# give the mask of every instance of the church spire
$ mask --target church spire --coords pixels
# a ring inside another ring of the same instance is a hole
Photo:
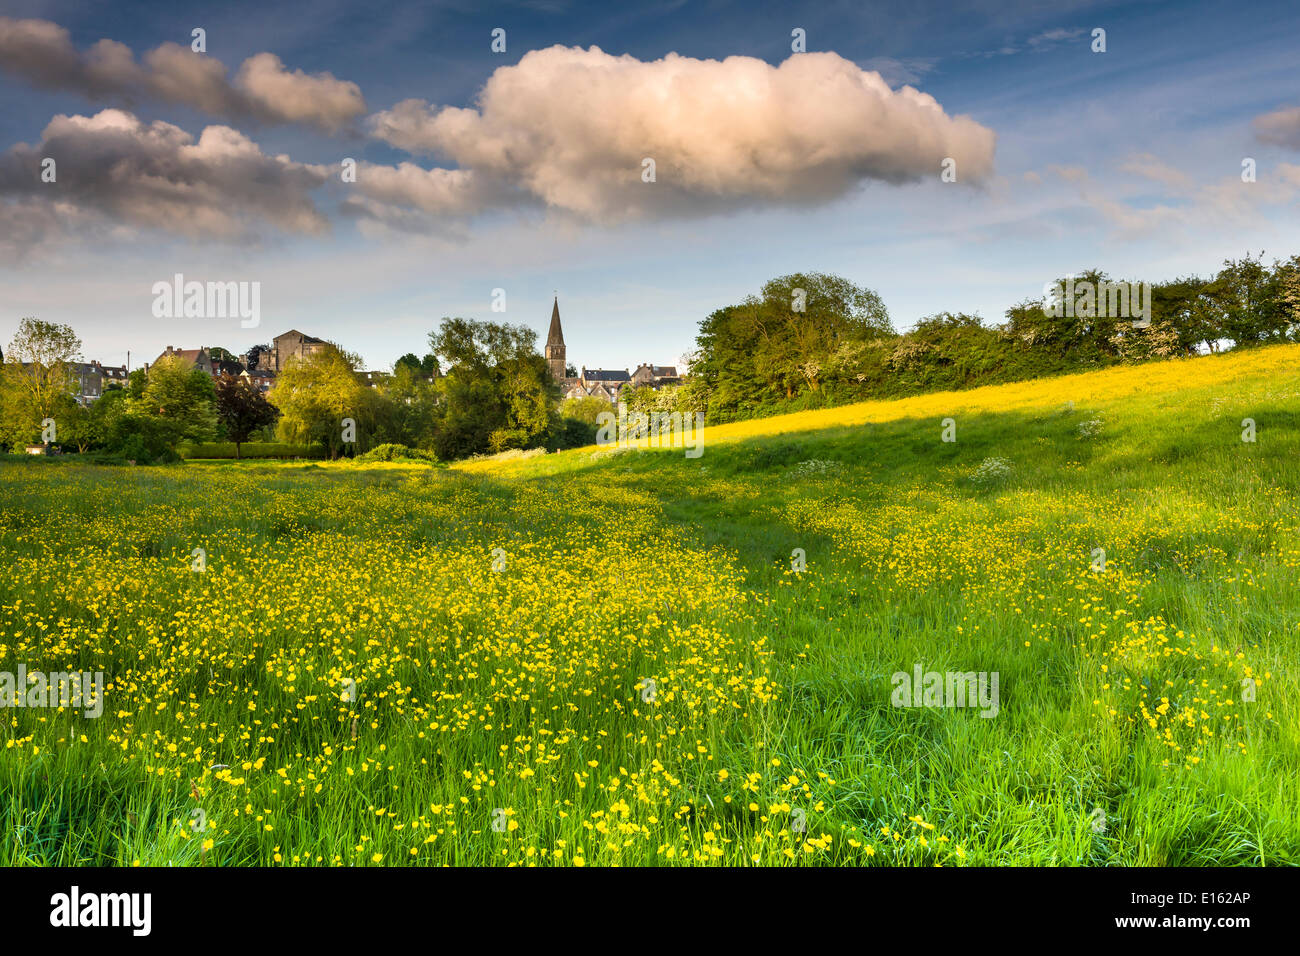
[[[559,311],[558,310],[558,295],[554,300],[547,341],[548,346],[556,345],[563,346],[564,342]]]
[[[566,378],[566,349],[563,336],[558,306],[558,294],[554,301],[547,341],[545,349],[545,355],[552,378],[559,382]]]

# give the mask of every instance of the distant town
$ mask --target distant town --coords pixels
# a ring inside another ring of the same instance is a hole
[[[143,363],[144,370],[164,358],[179,358],[213,378],[229,375],[246,379],[264,394],[268,393],[291,358],[305,359],[325,349],[330,344],[324,339],[292,329],[272,338],[271,344],[258,344],[237,355],[217,346],[186,348],[169,345],[151,362]],[[594,397],[616,404],[627,390],[643,387],[656,389],[681,383],[677,367],[642,363],[634,369],[590,369],[584,366],[576,369],[568,363],[557,296],[553,303],[545,350],[545,355],[551,375],[561,388],[561,400]],[[130,370],[129,365],[113,366],[93,360],[70,364],[75,381],[77,403],[85,407],[97,400],[107,386],[126,383]],[[387,373],[379,371],[361,371],[360,376],[372,387],[376,387]],[[437,378],[443,373],[436,368],[430,374]]]

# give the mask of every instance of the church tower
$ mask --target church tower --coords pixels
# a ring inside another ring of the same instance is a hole
[[[566,377],[566,350],[561,327],[557,296],[553,304],[553,308],[545,351],[545,355],[552,377],[557,381],[563,381]]]

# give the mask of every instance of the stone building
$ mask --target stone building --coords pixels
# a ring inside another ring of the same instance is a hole
[[[626,369],[618,370],[588,369],[584,366],[577,377],[564,392],[564,397],[581,397],[586,396],[602,398],[612,403],[617,403],[624,389],[630,386],[630,374]]]
[[[105,388],[111,384],[125,385],[128,377],[125,366],[105,366],[96,360],[86,363],[72,363],[71,370],[75,380],[74,389],[76,401],[83,406],[89,406],[101,396]]]
[[[274,364],[272,370],[278,373],[283,370],[291,357],[306,358],[322,351],[329,345],[325,340],[304,334],[296,330],[291,330],[273,338],[272,356]]]
[[[617,404],[625,391],[645,385],[655,388],[678,383],[680,379],[675,367],[644,364],[631,374],[628,370],[589,369],[584,366],[576,376],[567,375],[567,354],[558,307],[558,296],[554,302],[545,350],[545,357],[552,377],[561,387],[561,399],[595,397]]]
[[[674,366],[656,366],[648,363],[640,365],[631,375],[631,384],[633,388],[644,386],[659,388],[666,385],[678,384],[680,379]]]
[[[183,359],[210,376],[214,376],[214,366],[211,358],[206,348],[190,349],[176,349],[169,344],[164,352],[155,359],[155,364],[165,358],[174,357]]]

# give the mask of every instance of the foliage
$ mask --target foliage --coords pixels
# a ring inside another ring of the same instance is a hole
[[[234,442],[181,443],[177,448],[179,456],[184,459],[234,459],[238,458],[263,459],[323,458],[326,453],[324,448],[318,445],[312,445],[272,442],[254,442],[243,445],[237,450]]]
[[[76,383],[71,364],[80,356],[81,342],[71,327],[27,317],[20,320],[18,329],[5,351],[0,370],[0,441],[14,448],[35,441],[42,429],[41,422],[47,419],[57,420],[70,414],[70,409],[75,403],[72,398]]]
[[[278,416],[277,410],[248,378],[234,376],[227,373],[219,377],[215,383],[216,413],[218,421],[224,430],[226,437],[235,444],[236,454],[238,459],[241,444],[247,442],[256,431],[274,424]]]
[[[536,350],[536,332],[525,327],[456,318],[443,319],[438,331],[430,335],[430,347],[446,363],[446,377],[440,381],[444,415],[434,446],[439,457],[445,460],[490,452],[536,447],[545,442],[555,416],[556,389],[550,387],[546,362]]]
[[[393,443],[388,443],[377,446],[364,454],[356,456],[355,460],[359,463],[409,461],[437,463],[437,457],[430,452]]]
[[[1260,253],[1226,261],[1214,278],[1186,277],[1150,284],[1149,324],[1133,313],[1116,317],[1095,298],[1091,307],[1057,311],[1047,296],[1011,305],[1001,324],[987,325],[977,316],[947,312],[920,319],[911,330],[896,336],[874,295],[836,277],[792,276],[766,283],[761,295],[717,310],[700,323],[696,360],[676,402],[706,408],[711,422],[722,422],[859,401],[1025,380],[1127,363],[1161,360],[1275,342],[1300,341],[1300,256],[1266,266]],[[1099,288],[1115,280],[1095,268],[1058,280],[1058,287]],[[795,313],[784,297],[800,284],[811,289],[808,314]],[[650,399],[634,393],[629,399],[646,404]]]
[[[373,401],[356,374],[361,359],[330,342],[325,348],[307,357],[292,356],[281,371],[269,397],[281,414],[278,431],[285,440],[296,442],[321,442],[326,446],[330,459],[337,458],[343,446],[344,420],[349,418],[360,425],[363,405],[370,407]],[[359,428],[358,439],[365,436]]]
[[[142,396],[130,404],[134,415],[153,417],[168,436],[168,444],[174,445],[181,441],[204,441],[214,437],[217,430],[217,417],[214,409],[215,389],[212,377],[178,356],[164,356],[151,366]]]

